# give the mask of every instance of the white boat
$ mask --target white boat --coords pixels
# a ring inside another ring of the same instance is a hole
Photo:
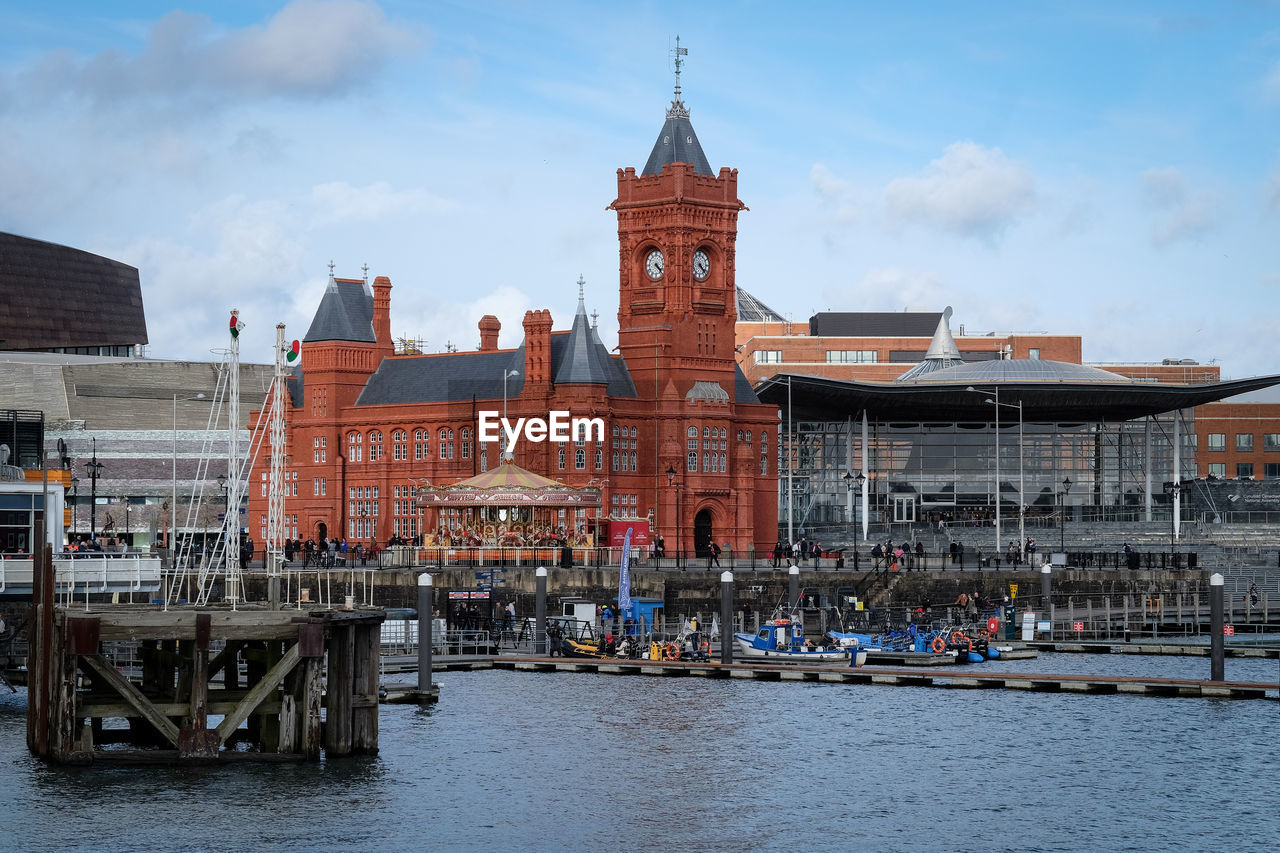
[[[853,666],[863,666],[867,656],[866,650],[853,646],[810,642],[805,639],[802,621],[781,616],[763,624],[755,634],[735,633],[734,638],[739,651],[743,657],[751,659],[766,659],[772,662],[801,663],[848,663]]]

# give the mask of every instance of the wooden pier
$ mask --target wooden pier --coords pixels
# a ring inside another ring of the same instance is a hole
[[[924,674],[920,670],[818,666],[699,663],[551,658],[499,657],[492,661],[491,667],[528,672],[587,672],[603,674],[747,679],[766,681],[791,681],[964,689],[1005,689],[1047,692],[1240,699],[1277,699],[1277,684],[1257,682],[1221,682],[1181,679],[1140,677],[982,672],[979,665],[935,674]]]
[[[32,753],[60,763],[261,760],[306,760],[378,751],[379,637],[383,611],[224,609],[170,609],[112,606],[91,610],[53,606],[36,604],[29,672],[28,743]],[[104,651],[126,649],[135,664],[126,675]]]

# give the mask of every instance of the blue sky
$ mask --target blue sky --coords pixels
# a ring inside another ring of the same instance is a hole
[[[476,347],[481,314],[502,319],[502,345],[517,346],[524,310],[545,307],[567,329],[581,273],[607,342],[615,337],[617,305],[616,218],[609,212],[619,167],[644,165],[673,92],[669,51],[678,33],[690,52],[682,78],[685,101],[710,164],[739,169],[738,283],[775,309],[801,321],[817,310],[955,309],[953,327],[976,331],[1082,334],[1086,361],[1132,363],[1177,357],[1221,364],[1224,377],[1280,373],[1280,5],[1274,2],[1026,4],[374,2],[55,3],[0,3],[0,230],[77,246],[140,268],[153,358],[204,358],[225,344],[228,309],[242,310],[244,360],[268,361],[276,322],[303,337],[333,261],[338,275],[391,277],[394,336],[426,339],[427,350]]]

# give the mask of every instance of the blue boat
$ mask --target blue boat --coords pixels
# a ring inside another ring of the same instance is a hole
[[[773,662],[804,663],[847,663],[853,666],[862,666],[866,660],[866,651],[855,644],[823,639],[822,643],[815,643],[805,638],[802,619],[782,616],[764,623],[755,634],[735,633],[734,638],[742,657],[752,659],[767,659]]]

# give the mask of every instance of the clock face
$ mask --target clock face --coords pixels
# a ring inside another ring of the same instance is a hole
[[[664,256],[660,250],[654,249],[647,256],[645,262],[645,269],[649,277],[654,280],[662,279],[665,265]]]
[[[692,261],[692,269],[695,279],[701,281],[706,279],[709,273],[710,262],[707,253],[700,249],[694,253]]]

